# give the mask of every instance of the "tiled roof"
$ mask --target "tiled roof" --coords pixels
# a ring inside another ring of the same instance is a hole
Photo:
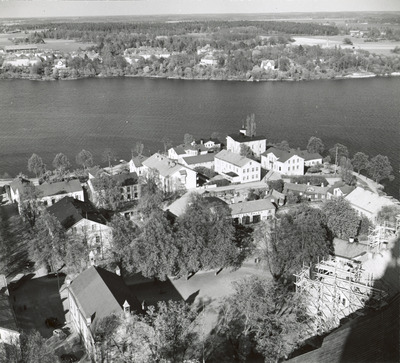
[[[244,135],[245,134],[240,133],[238,134],[231,134],[227,136],[231,138],[235,141],[241,143],[256,141],[262,140],[266,140],[266,137],[264,136],[252,136],[252,137]]]
[[[296,363],[336,363],[349,362],[354,363],[385,362],[399,362],[399,336],[400,294],[397,294],[386,307],[362,317],[355,318],[325,337],[321,347],[317,349],[291,359],[287,362]]]
[[[186,154],[185,150],[184,149],[182,146],[175,146],[177,147],[173,147],[173,149],[177,155],[182,155]]]
[[[259,165],[259,163],[253,160],[235,153],[226,150],[222,150],[214,156],[217,158],[235,165],[240,167],[244,166],[250,162],[254,163],[254,165]]]
[[[156,153],[143,162],[143,165],[151,169],[155,169],[158,170],[159,174],[164,177],[166,177],[174,174],[183,168],[186,170],[188,168],[184,166],[179,164],[178,164],[174,161],[169,159],[169,158],[158,153]]]
[[[275,206],[272,204],[270,200],[264,199],[260,199],[258,200],[250,201],[239,203],[228,205],[231,209],[232,213],[230,214],[235,215],[245,213],[249,213],[267,210],[275,210]]]
[[[318,159],[322,159],[322,156],[318,153],[310,153],[306,150],[301,150],[300,152],[300,156],[304,158],[305,162],[306,161]]]
[[[147,159],[147,157],[145,156],[137,156],[133,158],[132,157],[132,161],[135,166],[135,167],[139,168],[138,167],[142,166],[143,161]]]
[[[68,229],[78,222],[84,218],[95,222],[100,223],[105,225],[107,221],[101,213],[88,201],[83,202],[75,199],[71,197],[65,197],[48,208],[47,207],[48,212],[57,218],[61,224],[65,229]]]
[[[210,162],[214,161],[215,155],[214,153],[208,153],[202,155],[183,157],[183,161],[184,160],[186,164],[191,165],[201,163]]]
[[[96,326],[101,319],[114,313],[118,313],[122,311],[125,300],[130,304],[130,310],[140,312],[141,308],[137,299],[126,285],[121,277],[111,272],[99,267],[91,266],[76,277],[72,282],[69,288],[77,303],[80,310],[86,318],[92,318],[92,322],[90,328],[92,332],[95,330]]]
[[[304,157],[302,156],[300,156],[300,152],[294,149],[292,149],[289,151],[282,150],[274,147],[272,147],[270,148],[261,155],[263,155],[267,156],[268,154],[272,153],[276,156],[279,161],[283,163],[290,159],[291,157],[296,156],[300,157],[300,158],[304,159]]]
[[[83,190],[79,181],[80,180],[71,180],[67,182],[66,182],[46,183],[40,185],[36,187],[39,193],[39,197],[44,197],[63,194],[67,194],[70,193],[83,191]]]

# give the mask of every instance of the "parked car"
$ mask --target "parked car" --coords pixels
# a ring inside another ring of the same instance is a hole
[[[53,332],[53,336],[54,336],[61,340],[66,338],[68,336],[60,329],[55,329]]]
[[[69,354],[71,353],[67,354],[63,354],[60,356],[61,362],[69,363],[78,362],[78,358],[73,354]]]

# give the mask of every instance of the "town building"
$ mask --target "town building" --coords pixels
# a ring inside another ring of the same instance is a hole
[[[84,201],[84,193],[80,182],[76,179],[73,180],[60,182],[50,183],[44,183],[36,187],[37,194],[40,201],[44,206],[50,206],[54,204],[63,198],[68,196],[81,201]]]
[[[340,182],[337,182],[329,188],[327,195],[327,199],[331,199],[334,197],[345,197],[355,189],[355,186],[352,186],[348,185],[342,181],[338,181]]]
[[[261,69],[266,71],[270,70],[274,70],[275,68],[275,61],[273,60],[262,60],[261,63],[260,67]]]
[[[181,157],[180,162],[181,164],[193,169],[197,167],[205,167],[211,169],[215,168],[214,167],[214,162],[215,154],[213,153],[206,153],[208,154],[196,155],[198,156]]]
[[[196,188],[198,184],[197,173],[193,170],[183,165],[178,164],[177,162],[166,157],[158,153],[156,153],[143,162],[145,173],[154,172],[157,174],[160,179],[161,185],[165,192],[172,192],[187,188],[188,190]]]
[[[20,45],[13,45],[5,46],[4,49],[6,53],[28,53],[35,52],[39,49],[38,48],[36,45],[26,44],[22,44]]]
[[[216,138],[210,138],[208,139],[200,139],[195,141],[195,144],[199,145],[199,144],[203,145],[208,149],[217,150],[215,149],[220,150],[222,146],[222,145],[220,140]]]
[[[72,281],[68,287],[68,299],[70,316],[73,329],[79,334],[89,356],[94,358],[95,363],[99,361],[97,356],[95,340],[96,326],[105,318],[113,314],[124,313],[129,314],[132,312],[141,312],[141,307],[139,302],[136,297],[126,285],[121,277],[117,274],[95,266],[91,266],[80,274]]]
[[[326,200],[328,191],[330,188],[323,185],[317,186],[307,184],[285,183],[283,192],[287,197],[291,193],[294,195],[298,196],[302,199],[305,199],[309,201],[317,201]]]
[[[310,153],[306,150],[301,150],[299,156],[300,156],[304,159],[304,163],[305,167],[311,167],[323,163],[323,160],[322,156],[318,153]]]
[[[284,175],[304,175],[304,159],[296,150],[292,149],[288,151],[275,148],[276,147],[271,147],[261,155],[261,166],[265,169],[274,171]]]
[[[214,170],[218,173],[222,175],[227,179],[233,183],[245,183],[259,181],[261,180],[261,165],[256,161],[227,150],[222,150],[215,155]]]
[[[352,192],[348,194],[345,198],[356,211],[358,212],[360,216],[365,216],[375,223],[379,212],[384,206],[399,206],[399,202],[394,199],[385,195],[382,196],[369,190],[364,189],[360,187],[356,187]]]
[[[138,176],[134,171],[130,173],[125,173],[113,175],[106,174],[97,174],[97,176],[93,178],[89,176],[88,185],[90,192],[90,197],[93,203],[97,206],[104,207],[103,200],[107,197],[104,195],[108,192],[104,188],[102,180],[103,177],[110,179],[111,185],[115,186],[115,190],[119,191],[118,199],[122,202],[128,202],[140,199],[141,193],[141,188]]]
[[[130,160],[129,165],[129,171],[132,172],[130,173],[135,172],[139,177],[142,176],[145,169],[145,168],[143,165],[143,161],[144,161],[148,158],[145,156],[140,155],[135,157],[134,157]]]
[[[19,207],[21,202],[21,198],[23,198],[23,195],[27,187],[32,186],[33,186],[33,183],[29,180],[23,177],[18,177],[12,181],[7,189],[7,192],[9,200],[14,203],[17,203]]]
[[[276,208],[274,204],[268,199],[258,199],[260,200],[246,201],[229,205],[234,224],[242,224],[244,225],[252,223],[258,223],[265,220],[272,219],[275,215]]]
[[[227,150],[240,155],[242,145],[249,147],[256,157],[260,157],[260,155],[266,151],[266,136],[246,136],[246,129],[241,129],[239,134],[231,134],[226,137],[227,143]]]
[[[194,141],[191,144],[187,145],[181,145],[174,147],[170,148],[168,151],[168,157],[173,160],[176,160],[181,163],[182,157],[186,157],[202,155],[209,153],[209,148],[207,147],[203,144],[199,144]]]
[[[218,64],[218,59],[214,58],[212,55],[208,55],[203,58],[201,58],[200,63],[200,65],[209,66],[214,66]]]
[[[107,220],[95,207],[91,202],[87,201],[84,202],[70,197],[65,197],[46,209],[47,211],[57,219],[68,235],[76,236],[85,240],[93,253],[102,257],[106,251],[110,248],[112,240],[112,228],[107,225]]]

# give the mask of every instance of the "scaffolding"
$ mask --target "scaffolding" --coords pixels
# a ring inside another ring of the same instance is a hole
[[[314,318],[313,323],[310,327],[313,331],[319,334],[331,330],[340,325],[341,319],[345,318],[361,309],[368,307],[379,308],[388,296],[388,293],[381,289],[374,287],[374,280],[372,274],[366,274],[362,268],[360,263],[356,261],[350,261],[344,262],[333,258],[329,260],[324,260],[310,267],[304,267],[299,274],[295,274],[296,278],[296,290],[305,297],[307,306],[307,313]]]
[[[372,227],[369,227],[368,242],[368,252],[375,253],[379,253],[382,249],[386,249],[390,240],[400,231],[400,215],[396,217],[396,225],[392,224],[388,222],[385,222],[380,225]]]

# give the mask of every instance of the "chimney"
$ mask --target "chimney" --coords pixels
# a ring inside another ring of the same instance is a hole
[[[242,127],[239,132],[245,136],[247,135],[247,131],[245,127],[244,126],[243,124]]]
[[[91,317],[87,317],[89,318],[86,318],[86,325],[89,327],[90,326],[92,321]]]
[[[307,182],[307,185],[310,185],[310,182]]]
[[[121,276],[121,271],[119,267],[120,266],[117,266],[115,271],[116,275]]]
[[[123,305],[123,308],[125,316],[129,316],[130,314],[130,305],[127,301],[126,299]]]
[[[321,183],[321,187],[324,187],[324,183]]]

